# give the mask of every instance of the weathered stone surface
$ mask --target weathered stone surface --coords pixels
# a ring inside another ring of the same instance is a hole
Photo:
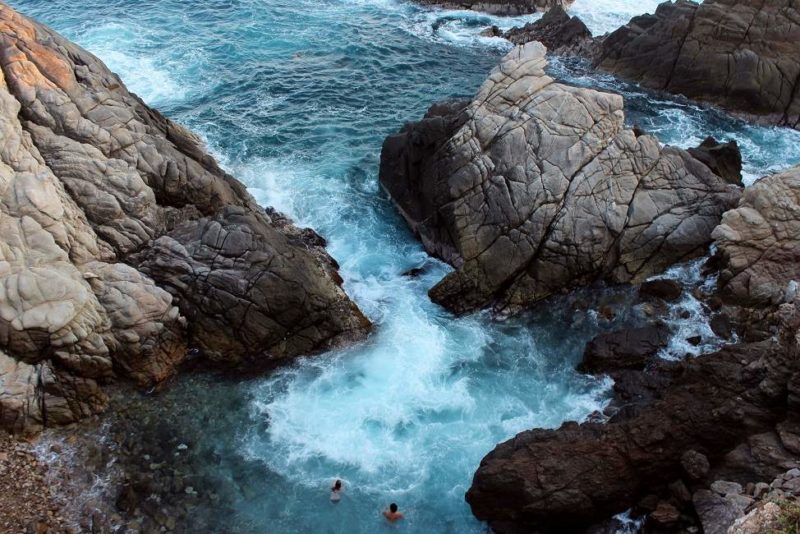
[[[666,347],[670,336],[669,328],[664,324],[626,329],[598,335],[587,344],[582,361],[578,368],[579,371],[587,373],[601,373],[623,369],[643,369],[649,360],[655,356],[661,348]]]
[[[732,140],[722,144],[712,137],[708,137],[697,147],[687,149],[692,156],[706,164],[714,173],[722,177],[728,182],[739,186],[743,186],[742,177],[742,162],[741,153],[735,140]]]
[[[0,4],[0,301],[0,381],[0,426],[14,430],[31,431],[44,425],[69,422],[103,409],[107,401],[100,386],[121,374],[143,385],[157,384],[172,374],[186,355],[186,323],[169,285],[160,286],[158,272],[149,265],[146,274],[133,257],[149,253],[152,242],[184,225],[201,225],[229,206],[246,215],[237,220],[239,234],[250,234],[281,257],[279,269],[259,258],[257,266],[245,264],[252,258],[238,254],[237,273],[259,269],[261,277],[272,277],[269,293],[259,292],[260,285],[241,289],[241,280],[224,280],[212,258],[198,258],[209,278],[217,276],[217,294],[232,288],[276,322],[307,315],[317,322],[302,328],[284,324],[279,328],[265,322],[238,324],[243,314],[225,316],[204,334],[234,348],[243,339],[285,336],[292,349],[280,351],[273,344],[260,347],[263,358],[276,358],[328,346],[332,339],[362,336],[370,326],[343,292],[332,261],[314,239],[303,239],[304,232],[258,206],[241,184],[221,170],[195,136],[148,107],[95,57],[43,26]],[[219,353],[215,360],[237,362],[241,355]],[[291,268],[295,277],[279,277]]]
[[[707,490],[698,490],[693,496],[693,503],[697,514],[700,519],[705,534],[726,534],[735,521],[744,514],[745,508],[737,500],[721,496],[717,493]]]
[[[477,517],[489,521],[509,521],[520,527],[535,525],[542,530],[554,531],[585,526],[628,508],[651,488],[667,484],[681,476],[681,458],[687,450],[703,450],[712,458],[717,458],[744,437],[773,426],[784,408],[785,397],[766,394],[758,385],[771,377],[784,383],[788,379],[785,361],[797,368],[797,347],[792,343],[791,352],[777,342],[767,341],[758,344],[728,347],[717,353],[678,364],[670,385],[664,389],[660,398],[625,417],[618,417],[605,424],[589,423],[567,423],[557,430],[535,430],[524,432],[497,447],[483,459],[466,497]]]
[[[604,39],[596,62],[601,68],[623,77],[635,80],[646,86],[717,104],[729,110],[753,116],[770,123],[800,128],[800,7],[795,0],[706,0],[701,4],[681,0],[661,4],[654,15],[640,15]]]
[[[456,312],[466,312],[491,303],[512,312],[565,289],[603,278],[615,282],[640,282],[674,262],[703,254],[722,213],[738,200],[739,191],[684,150],[660,146],[656,138],[625,130],[621,96],[556,83],[544,73],[546,49],[537,42],[517,47],[505,57],[466,108],[417,123],[386,139],[381,158],[380,182],[429,251],[457,267],[429,292],[433,300]]]
[[[549,10],[538,20],[520,27],[515,27],[503,33],[502,36],[514,44],[519,45],[534,41],[539,41],[547,48],[548,52],[560,55],[572,55],[591,56],[594,49],[591,32],[577,16],[570,17],[562,7],[556,6]]]
[[[510,16],[516,16],[546,11],[556,6],[565,7],[571,5],[574,0],[413,0],[419,4],[433,6],[437,6],[446,9],[464,9],[484,12],[495,15]]]
[[[774,305],[793,298],[797,292],[800,279],[800,167],[795,167],[785,172],[763,178],[746,189],[743,197],[738,207],[724,214],[721,224],[714,230],[713,235],[717,245],[721,271],[720,275],[721,295],[728,301],[739,305],[758,306]]]
[[[669,279],[660,278],[660,279],[649,280],[641,284],[639,291],[639,295],[643,298],[648,299],[658,299],[669,302],[677,300],[683,294],[683,288],[677,281]]]

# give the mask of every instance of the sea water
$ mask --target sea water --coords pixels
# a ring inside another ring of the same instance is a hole
[[[483,532],[486,527],[473,518],[463,496],[482,457],[498,443],[530,427],[556,427],[565,420],[581,420],[604,405],[611,389],[607,379],[582,376],[574,371],[585,342],[602,329],[628,320],[623,290],[616,321],[603,321],[591,307],[573,300],[499,323],[485,313],[456,318],[431,303],[425,294],[450,268],[426,255],[377,186],[377,170],[382,139],[441,98],[471,96],[509,46],[504,40],[479,36],[486,26],[512,27],[539,17],[499,18],[471,12],[426,9],[396,0],[83,0],[12,0],[12,4],[95,53],[148,103],[202,135],[223,166],[245,183],[260,203],[273,206],[326,236],[351,296],[377,326],[370,340],[351,348],[302,359],[264,378],[239,382],[203,376],[187,378],[147,402],[163,415],[143,418],[132,434],[155,428],[167,436],[193,436],[188,448],[204,451],[193,492],[211,492],[225,502],[224,512],[211,507],[192,515],[192,530],[256,532]],[[737,140],[743,152],[747,182],[800,161],[800,136],[797,132],[749,125],[724,113],[677,98],[668,98],[589,70],[582,63],[554,60],[550,73],[568,82],[620,92],[626,96],[628,119],[671,144],[694,146],[707,135]],[[656,9],[654,0],[577,0],[572,9],[597,35],[613,30],[632,16]],[[382,523],[379,511],[394,500],[408,519],[393,528]],[[335,506],[326,499],[334,477],[345,481],[345,498]],[[423,268],[420,277],[404,275],[411,268]]]

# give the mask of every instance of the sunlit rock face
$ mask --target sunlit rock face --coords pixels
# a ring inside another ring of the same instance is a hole
[[[107,401],[100,386],[122,374],[142,385],[157,384],[173,374],[191,346],[224,364],[256,365],[317,350],[362,337],[371,326],[342,290],[334,261],[323,251],[324,240],[259,207],[241,184],[220,169],[195,136],[148,107],[95,57],[39,24],[0,3],[0,299],[0,426],[17,431],[34,431],[45,425],[70,422],[103,409]],[[195,330],[193,320],[205,326]]]
[[[457,268],[429,292],[436,302],[454,311],[463,312],[490,305],[513,312],[558,292],[600,279],[636,283],[672,264],[704,253],[723,212],[737,202],[741,188],[726,181],[688,151],[659,144],[657,138],[625,128],[622,96],[558,83],[545,73],[545,47],[534,41],[514,49],[491,74],[471,103],[435,105],[421,122],[411,124],[386,139],[382,152],[380,182],[428,249]]]

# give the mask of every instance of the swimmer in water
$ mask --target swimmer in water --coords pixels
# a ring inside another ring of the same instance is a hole
[[[391,503],[388,509],[383,511],[383,516],[391,523],[395,523],[395,522],[404,518],[404,515],[398,511],[398,507],[396,503]]]
[[[341,480],[337,479],[331,488],[331,493],[330,498],[331,502],[336,503],[340,501],[342,496],[343,486]]]

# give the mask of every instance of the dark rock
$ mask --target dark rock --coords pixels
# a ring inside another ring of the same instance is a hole
[[[669,489],[671,494],[678,502],[683,503],[687,503],[691,501],[692,496],[685,483],[681,480],[677,480],[669,485]]]
[[[681,517],[680,511],[670,503],[661,500],[655,510],[649,514],[649,519],[656,523],[659,526],[664,527],[668,527],[678,522]]]
[[[576,55],[587,56],[591,55],[593,43],[591,33],[582,21],[576,16],[570,17],[560,5],[551,9],[540,19],[521,27],[514,27],[501,35],[516,45],[524,44],[533,41],[538,41],[545,45],[550,53],[561,55]]]
[[[711,329],[714,334],[724,339],[731,339],[733,332],[733,327],[729,318],[725,313],[717,313],[712,316],[709,323]]]
[[[707,475],[710,468],[710,464],[707,457],[703,454],[694,450],[688,450],[681,456],[681,465],[686,474],[693,480],[703,480]]]
[[[701,4],[680,0],[661,4],[653,15],[638,16],[605,38],[597,62],[600,68],[650,87],[717,104],[729,110],[756,117],[765,122],[800,127],[800,24],[796,5],[777,0],[706,0]]]
[[[682,295],[683,289],[681,285],[677,281],[670,279],[657,279],[644,282],[640,285],[639,293],[642,298],[655,298],[670,302],[677,300]]]
[[[698,336],[693,336],[686,338],[686,341],[690,344],[694,346],[699,346],[702,342],[702,336],[696,335]]]
[[[688,149],[688,152],[697,159],[705,164],[716,174],[722,177],[729,183],[740,186],[744,185],[742,181],[742,162],[741,153],[735,139],[725,143],[719,143],[712,137],[707,137],[698,147]]]
[[[627,509],[651,488],[661,487],[681,476],[681,466],[697,478],[708,470],[708,461],[697,450],[715,451],[716,457],[733,447],[742,439],[775,424],[785,397],[763,393],[758,384],[768,376],[785,383],[789,373],[783,364],[797,365],[795,346],[788,350],[773,340],[745,346],[729,346],[716,353],[677,364],[669,384],[655,400],[639,408],[635,415],[601,425],[566,423],[556,430],[535,430],[524,432],[497,447],[483,459],[466,496],[477,518],[489,521],[502,520],[553,531],[584,528],[601,518]]]
[[[668,344],[670,333],[665,324],[626,329],[598,335],[587,344],[582,361],[578,368],[580,372],[596,374],[622,369],[643,369],[649,360]]]
[[[487,28],[480,33],[481,36],[486,37],[502,37],[503,33],[498,26],[493,25],[493,26]]]

